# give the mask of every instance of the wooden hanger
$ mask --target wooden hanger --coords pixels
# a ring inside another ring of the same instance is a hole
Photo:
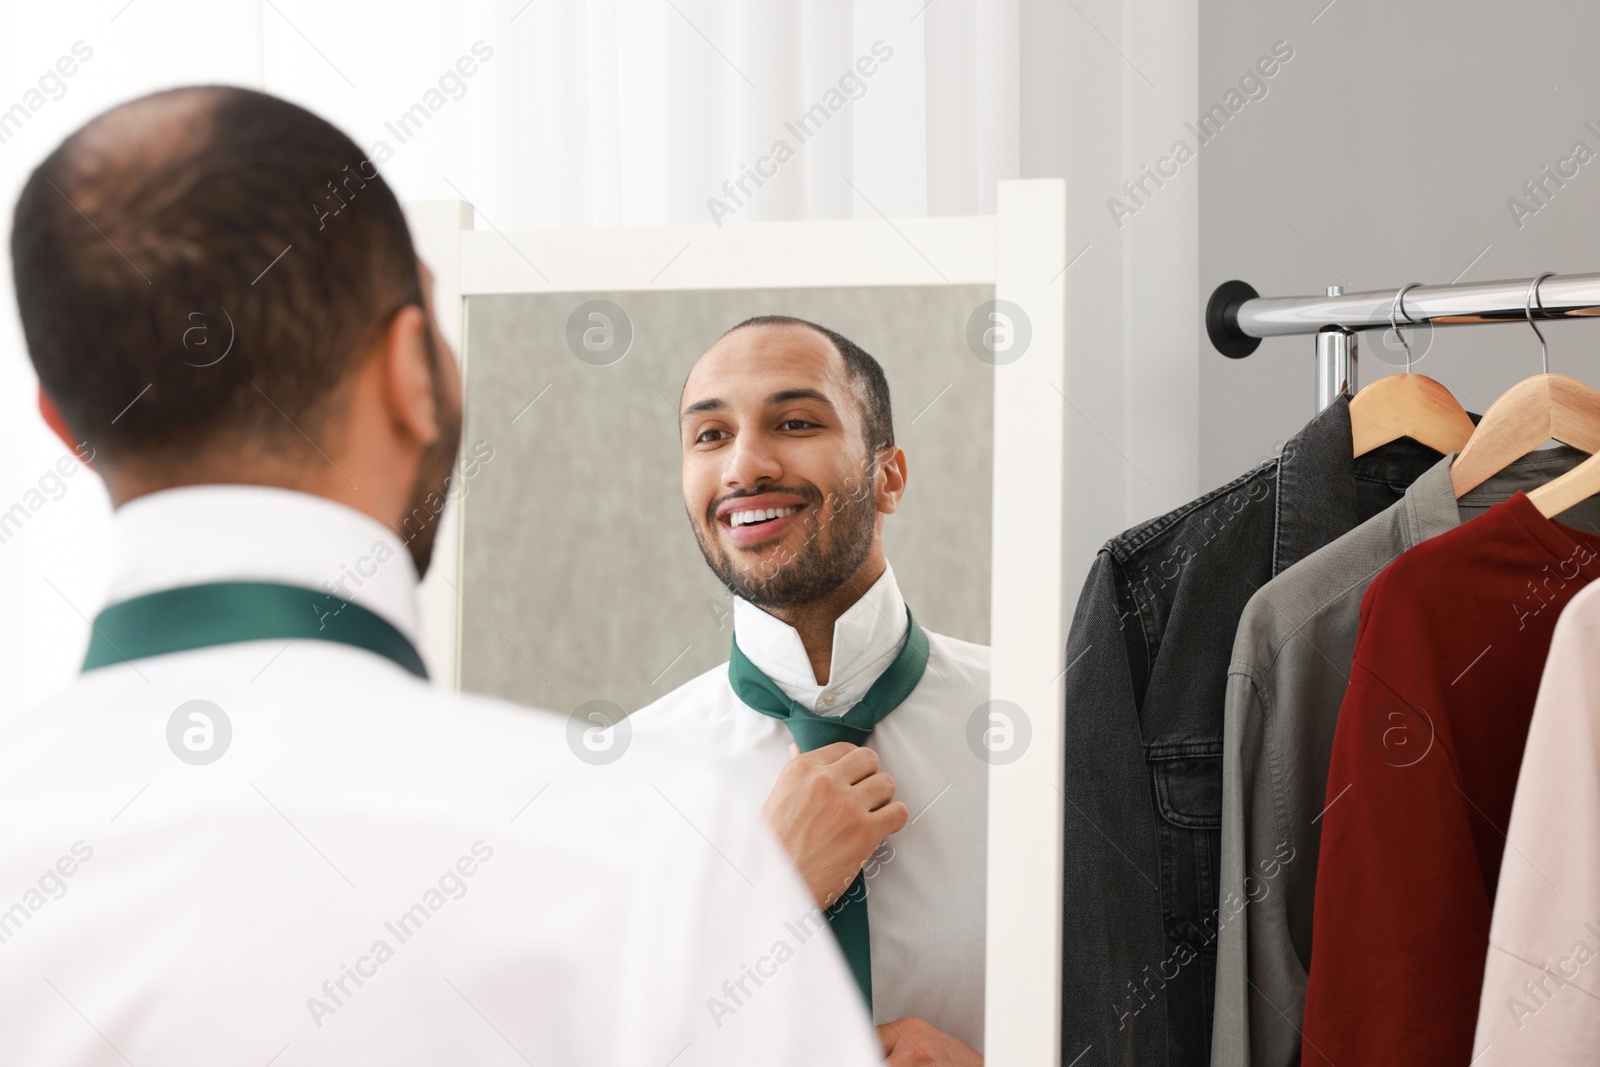
[[[1545,518],[1553,518],[1600,491],[1600,454],[1596,454],[1560,476],[1528,493],[1529,500]]]
[[[1406,373],[1383,377],[1358,392],[1349,405],[1355,458],[1384,445],[1405,436],[1444,454],[1462,451],[1476,429],[1469,416],[1448,389],[1434,379],[1411,372],[1411,349],[1397,321],[1405,292],[1417,285],[1413,283],[1398,290],[1391,308],[1391,327],[1404,345],[1407,356]]]
[[[1446,387],[1430,377],[1407,372],[1381,378],[1361,390],[1349,403],[1355,457],[1402,437],[1409,437],[1443,454],[1461,451],[1477,429],[1463,408]]]
[[[1592,454],[1600,453],[1600,392],[1582,382],[1564,375],[1545,373],[1521,381],[1496,400],[1483,417],[1476,430],[1452,465],[1451,474],[1457,498],[1511,464],[1552,439]]]
[[[1548,348],[1530,313],[1539,282],[1552,275],[1543,273],[1533,280],[1525,313],[1543,348],[1545,372],[1517,383],[1491,405],[1451,466],[1452,485],[1458,498],[1519,459],[1552,439],[1592,454],[1600,453],[1600,392],[1573,377],[1548,373]],[[1547,506],[1567,497],[1581,481],[1568,481],[1591,464],[1587,461],[1529,495],[1532,501],[1538,493]],[[1552,491],[1565,482],[1559,492]]]

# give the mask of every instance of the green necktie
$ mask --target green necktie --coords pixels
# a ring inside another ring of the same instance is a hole
[[[336,595],[290,585],[267,582],[216,582],[164,590],[107,606],[96,618],[83,672],[146,657],[225,644],[268,639],[310,639],[343,643],[384,656],[420,678],[427,678],[426,668],[412,643],[387,620]]]
[[[927,637],[907,610],[908,631],[899,653],[857,704],[841,716],[819,716],[794,702],[741,652],[735,635],[729,663],[729,680],[738,698],[756,711],[784,721],[799,749],[807,752],[840,740],[863,746],[876,726],[915,689],[926,668],[929,648]],[[868,912],[864,876],[859,872],[847,891],[825,913],[870,1009],[872,996]]]

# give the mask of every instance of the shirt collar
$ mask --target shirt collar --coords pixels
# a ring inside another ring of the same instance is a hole
[[[1404,498],[1404,512],[1410,535],[1409,544],[1419,544],[1460,524],[1461,516],[1450,473],[1454,452],[1423,473],[1407,491]]]
[[[791,698],[818,715],[841,715],[857,702],[898,653],[908,629],[906,606],[891,569],[887,565],[883,574],[835,623],[828,685],[819,686],[797,630],[740,597],[734,600],[734,628],[740,649],[748,659]]]
[[[164,490],[125,503],[114,515],[112,576],[108,605],[166,589],[215,581],[272,581],[329,592],[382,616],[414,643],[418,640],[417,576],[410,554],[395,533],[360,511],[321,497],[277,487],[237,485],[203,485]]]
[[[1457,500],[1450,474],[1450,467],[1458,452],[1445,457],[1418,478],[1406,494],[1405,513],[1415,544],[1451,529],[1467,519],[1511,498],[1519,492],[1528,492],[1570,470],[1589,457],[1579,449],[1560,444],[1532,452],[1514,461]]]
[[[1354,445],[1347,397],[1341,394],[1283,446],[1277,465],[1276,520],[1272,574],[1276,575],[1358,524],[1354,477]]]
[[[1405,436],[1355,458],[1348,396],[1341,395],[1314,417],[1299,433],[1285,444],[1277,463],[1276,520],[1272,574],[1276,575],[1403,497],[1405,490],[1440,459],[1440,453]],[[1476,424],[1480,417],[1467,413]]]

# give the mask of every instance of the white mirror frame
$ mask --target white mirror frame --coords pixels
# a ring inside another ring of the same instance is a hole
[[[1021,307],[1031,326],[1032,340],[1020,357],[995,369],[991,623],[992,697],[1025,708],[1031,739],[1019,759],[989,768],[985,1047],[990,1067],[1059,1067],[1063,853],[1064,658],[1071,597],[1065,588],[1066,381],[1066,195],[1063,181],[1042,179],[1000,183],[995,216],[833,220],[506,232],[473,228],[474,208],[462,201],[420,201],[405,208],[419,253],[434,273],[434,298],[440,325],[467,368],[472,357],[460,347],[467,297],[490,294],[609,291],[994,284],[996,298]],[[458,685],[461,564],[460,509],[453,505],[445,512],[433,569],[422,588],[423,653],[440,684]]]

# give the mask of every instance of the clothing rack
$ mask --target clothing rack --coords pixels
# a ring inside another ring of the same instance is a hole
[[[1212,294],[1206,312],[1206,328],[1212,344],[1224,356],[1241,359],[1253,353],[1264,337],[1316,334],[1316,393],[1319,412],[1341,394],[1358,389],[1358,335],[1361,331],[1411,325],[1454,326],[1600,316],[1600,273],[1564,275],[1546,274],[1531,278],[1453,285],[1411,286],[1347,294],[1338,286],[1329,287],[1324,296],[1262,298],[1250,284],[1236,280],[1223,283]]]

